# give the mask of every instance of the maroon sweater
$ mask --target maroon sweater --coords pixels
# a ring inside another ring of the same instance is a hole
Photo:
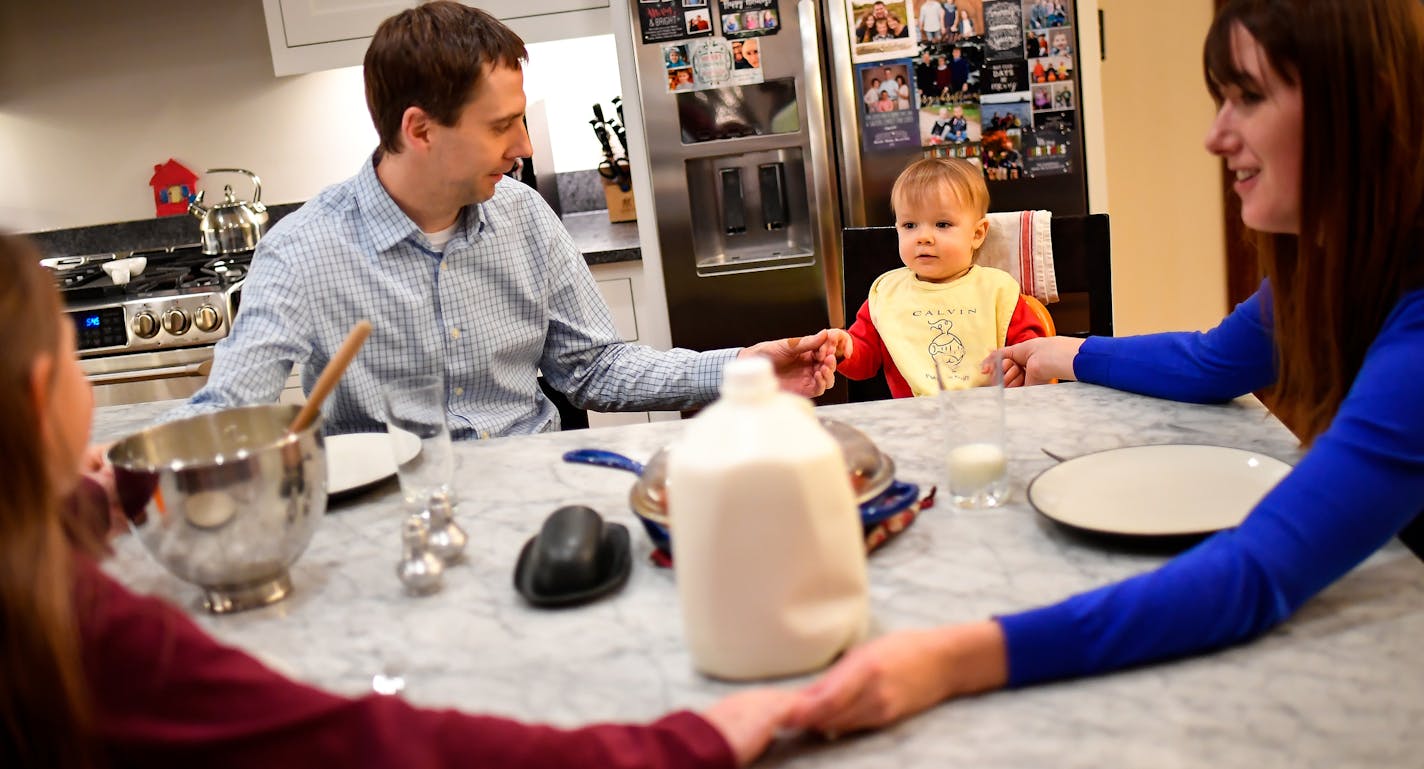
[[[168,767],[263,767],[394,767],[416,769],[423,767],[735,767],[729,744],[710,724],[693,712],[676,712],[648,725],[598,725],[570,730],[524,724],[510,719],[417,708],[398,698],[373,694],[355,699],[336,696],[282,677],[241,651],[216,642],[176,608],[160,600],[135,595],[101,572],[91,560],[77,559],[81,634],[86,668],[91,684],[99,742],[113,767]]]

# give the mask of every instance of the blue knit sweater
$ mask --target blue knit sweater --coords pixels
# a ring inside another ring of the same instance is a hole
[[[1239,527],[1216,534],[1156,570],[1038,609],[998,618],[1007,638],[1010,686],[1095,673],[1195,653],[1247,640],[1278,624],[1309,599],[1388,542],[1424,510],[1424,289],[1406,294],[1388,316],[1334,420],[1290,474],[1260,502]],[[1073,363],[1078,379],[1163,398],[1197,402],[1220,402],[1269,385],[1275,378],[1269,287],[1265,286],[1210,332],[1161,334],[1121,338],[1091,338],[1083,344]]]

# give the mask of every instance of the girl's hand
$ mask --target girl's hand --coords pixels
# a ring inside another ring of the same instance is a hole
[[[774,689],[753,689],[728,696],[700,714],[719,731],[731,747],[739,766],[745,766],[764,752],[777,730],[785,726],[792,709],[799,700],[798,693]]]

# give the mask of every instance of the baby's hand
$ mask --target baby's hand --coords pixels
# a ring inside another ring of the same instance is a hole
[[[1003,387],[1019,387],[1025,384],[1025,370],[1011,358],[1004,355],[1001,359],[1003,374]],[[992,354],[981,362],[981,374],[990,375],[994,359],[998,356]]]
[[[853,354],[854,339],[844,329],[828,329],[829,340],[834,346],[834,350],[837,361],[845,360]]]

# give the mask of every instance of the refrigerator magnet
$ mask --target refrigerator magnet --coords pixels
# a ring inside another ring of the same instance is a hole
[[[930,147],[945,145],[977,145],[981,138],[982,132],[979,103],[973,102],[963,102],[955,104],[943,104],[933,103],[920,110],[920,133],[924,146]]]
[[[776,0],[718,0],[723,35],[729,39],[745,38],[777,34],[781,27],[780,15]]]
[[[987,0],[983,5],[984,37],[986,52],[986,59],[990,61],[1000,61],[1025,58],[1023,42],[1025,37],[1023,11],[1019,0]]]
[[[856,79],[861,95],[862,146],[866,153],[892,152],[920,146],[920,113],[913,96],[915,92],[910,60],[878,62],[856,66]]]
[[[709,36],[713,33],[710,11],[707,6],[707,0],[638,0],[638,13],[642,42],[646,44]]]
[[[722,38],[705,39],[688,43],[688,51],[692,65],[694,85],[689,91],[733,85],[743,85],[763,82],[760,42],[754,39],[728,41]]]
[[[917,44],[911,33],[911,21],[907,0],[846,0],[851,24],[851,35],[852,61],[856,63],[912,57],[916,54]]]

